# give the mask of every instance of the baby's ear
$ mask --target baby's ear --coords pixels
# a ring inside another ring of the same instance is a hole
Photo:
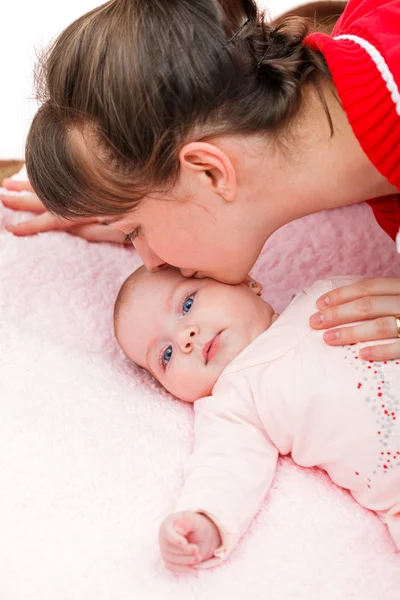
[[[257,295],[261,296],[261,295],[263,288],[262,284],[256,281],[249,275],[247,275],[243,281],[242,283],[250,287]]]
[[[253,280],[249,282],[248,285],[258,296],[261,296],[262,290],[263,289],[261,284],[258,282]]]

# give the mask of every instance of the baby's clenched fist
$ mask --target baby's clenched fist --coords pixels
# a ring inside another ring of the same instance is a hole
[[[201,513],[191,512],[187,511],[173,514],[167,517],[160,526],[159,535],[159,539],[161,554],[167,568],[172,571],[177,572],[186,572],[190,571],[200,563],[207,560],[213,556],[216,549],[221,546],[221,538],[218,529],[211,519]]]

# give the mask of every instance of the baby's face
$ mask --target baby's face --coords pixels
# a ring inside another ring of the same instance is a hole
[[[176,269],[168,268],[156,273],[142,272],[133,286],[128,298],[122,307],[116,328],[117,338],[126,355],[137,364],[146,369],[169,391],[180,399],[191,402],[208,395],[225,367],[247,346],[259,335],[268,328],[276,316],[272,308],[244,284],[230,286],[211,279],[196,279],[184,278]]]

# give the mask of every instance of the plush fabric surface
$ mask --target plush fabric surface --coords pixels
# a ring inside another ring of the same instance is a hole
[[[52,233],[19,240],[4,230],[4,224],[26,217],[0,207],[0,597],[4,600],[202,600],[218,597],[241,600],[379,600],[398,600],[400,587],[400,557],[379,519],[356,504],[347,493],[336,488],[323,473],[297,468],[289,459],[282,460],[271,491],[253,525],[227,563],[217,569],[188,576],[174,576],[165,570],[158,556],[157,534],[159,522],[172,506],[182,480],[182,468],[190,451],[192,431],[192,408],[170,398],[145,373],[127,363],[113,339],[111,315],[114,297],[124,278],[140,263],[133,249],[91,244],[66,234]],[[264,296],[280,311],[296,290],[319,277],[335,274],[400,275],[400,260],[390,239],[376,226],[369,207],[363,205],[310,217],[285,227],[270,240],[253,272],[264,284]]]

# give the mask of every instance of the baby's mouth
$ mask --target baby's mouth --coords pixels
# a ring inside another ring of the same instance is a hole
[[[222,332],[218,332],[211,340],[204,345],[202,352],[206,365],[214,358],[218,351],[219,347],[220,340],[220,336]]]

